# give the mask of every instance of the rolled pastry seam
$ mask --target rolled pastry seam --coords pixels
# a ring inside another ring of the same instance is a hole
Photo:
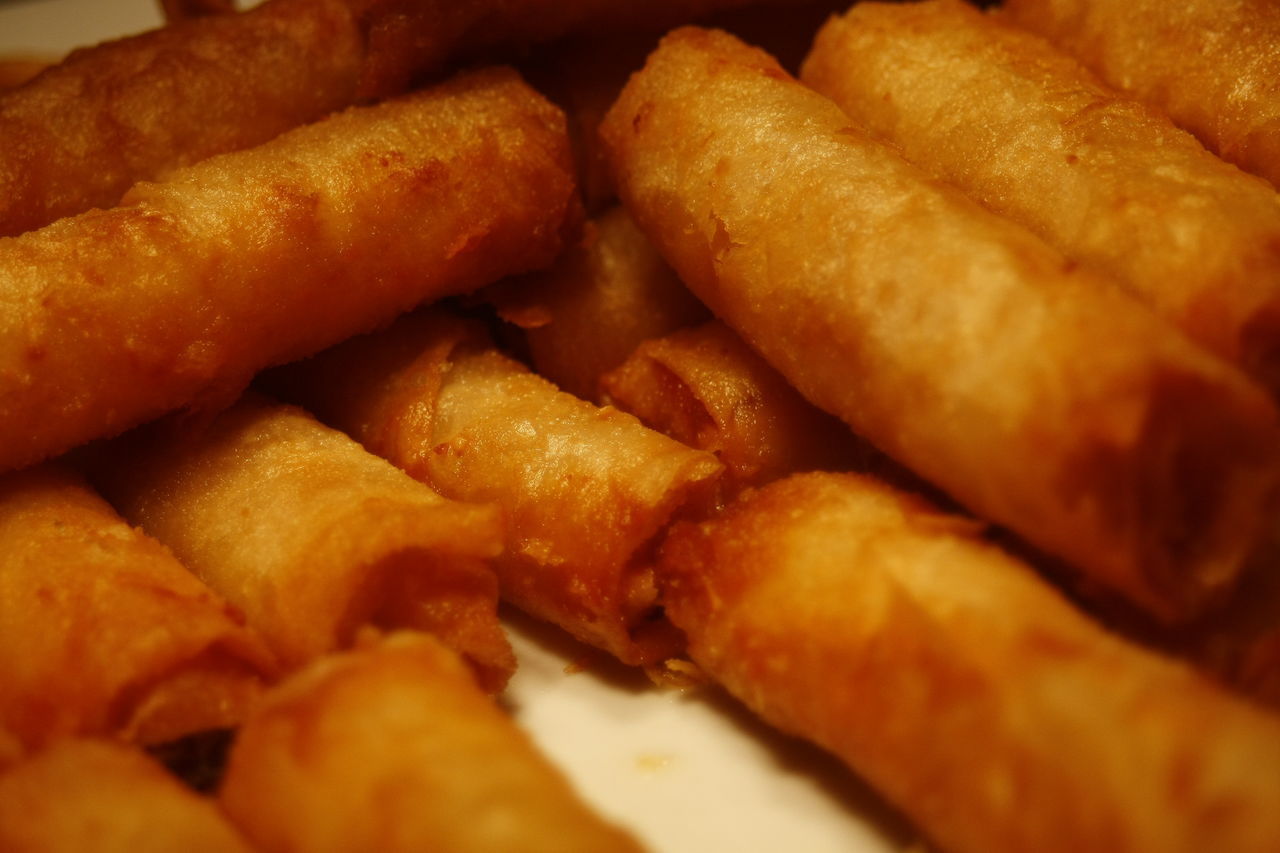
[[[711,522],[678,525],[664,545],[660,573],[668,614],[687,634],[692,659],[768,721],[827,747],[896,803],[945,849],[958,851],[1197,850],[1268,850],[1280,843],[1280,720],[1219,689],[1195,671],[1115,638],[1079,612],[1026,566],[976,537],[973,521],[940,513],[920,499],[860,475],[810,474],[791,477],[747,495]]]
[[[1223,0],[1184,0],[1178,3],[1142,0],[1006,0],[1000,12],[1018,25],[1043,35],[1076,56],[1108,82],[1161,109],[1221,157],[1280,186],[1280,17],[1270,3]]]
[[[0,850],[39,853],[131,853],[142,850],[180,850],[195,853],[249,853],[250,849],[213,802],[190,791],[141,751],[107,741],[68,739],[53,745],[0,774]]]
[[[239,609],[285,665],[291,668],[350,643],[363,625],[431,631],[470,662],[486,689],[501,690],[516,663],[497,619],[498,583],[488,561],[502,550],[502,519],[496,506],[450,501],[299,409],[251,393],[210,422],[174,425],[127,436],[96,455],[95,478],[125,517],[164,543],[200,578]]]
[[[484,291],[504,319],[522,328],[534,369],[562,389],[583,399],[599,402],[601,377],[624,361],[641,342],[707,319],[710,312],[691,294],[621,207],[615,207],[588,223],[581,243],[567,250],[552,268],[542,272],[506,279]]]
[[[0,685],[0,725],[29,751],[61,737],[79,734],[113,736],[148,743],[164,742],[188,733],[238,724],[276,670],[275,661],[259,637],[244,626],[241,614],[187,571],[166,548],[125,523],[100,496],[68,470],[46,466],[0,477]]]
[[[0,235],[15,235],[94,208],[114,206],[132,185],[219,153],[257,146],[294,127],[316,120],[353,103],[363,63],[363,38],[347,0],[271,0],[250,11],[178,24],[75,51],[28,85],[0,96],[0,223]]]
[[[791,473],[814,470],[845,470],[866,464],[874,452],[837,419],[812,406],[725,324],[715,320],[641,343],[627,360],[601,380],[608,402],[640,418],[643,423],[690,446],[714,453],[726,467],[720,483],[726,500],[746,487],[757,486]]]
[[[404,98],[344,112],[250,150],[217,157],[173,174],[162,183],[136,185],[117,209],[92,211],[0,244],[0,469],[22,465],[183,406],[231,402],[256,370],[308,354],[357,333],[369,331],[425,300],[474,289],[506,275],[549,264],[562,246],[561,229],[576,204],[562,115],[509,70],[486,68]]]
[[[272,388],[312,409],[321,419],[349,433],[371,450],[452,499],[495,503],[502,508],[506,525],[505,551],[493,560],[505,599],[634,665],[656,663],[679,651],[679,637],[662,616],[649,562],[651,543],[677,513],[704,510],[722,467],[709,453],[693,450],[641,425],[635,418],[610,407],[600,408],[565,393],[494,348],[483,325],[440,311],[421,311],[401,319],[386,331],[350,341],[280,372],[270,383]]]
[[[955,184],[993,210],[1027,226],[1067,256],[1107,274],[1196,341],[1243,368],[1275,393],[1280,392],[1280,197],[1272,186],[1221,161],[1161,114],[1109,88],[1071,58],[1038,37],[1005,24],[957,0],[907,4],[862,3],[827,23],[818,35],[800,78],[839,105],[853,120],[931,174]]]
[[[723,34],[686,28],[669,36],[632,80],[602,127],[621,193],[637,222],[694,292],[808,398],[983,517],[999,522],[1167,621],[1183,620],[1223,598],[1261,534],[1277,482],[1277,412],[1264,392],[1234,369],[1195,346],[1106,281],[1079,270],[1024,229],[934,181],[858,130],[833,103],[797,83],[766,56]]]
[[[233,748],[219,799],[226,812],[260,851],[351,851],[496,851],[636,851],[636,842],[589,811],[555,769],[537,753],[523,733],[472,682],[456,658],[428,636],[401,633],[316,662],[275,690],[241,731]]]

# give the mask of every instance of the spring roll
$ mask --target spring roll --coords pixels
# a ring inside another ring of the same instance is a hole
[[[191,792],[139,751],[107,741],[67,740],[58,743],[0,775],[0,848],[11,853],[136,853],[170,851],[189,853],[249,853],[251,848],[222,815],[214,803]]]
[[[1129,645],[1085,618],[1028,568],[975,536],[973,520],[942,514],[920,499],[859,475],[813,474],[795,476],[752,493],[711,522],[678,526],[664,545],[660,573],[671,618],[687,633],[691,658],[768,721],[830,749],[912,817],[944,849],[952,851],[1136,851],[1274,850],[1280,842],[1280,719],[1228,695],[1190,669]]]
[[[212,155],[260,144],[291,128],[318,119],[353,102],[362,66],[363,39],[346,0],[272,0],[244,14],[203,18],[74,52],[33,82],[0,97],[0,236],[15,235],[93,208],[114,206],[135,181],[149,180]]]
[[[275,664],[261,640],[244,626],[241,615],[188,572],[163,546],[124,523],[105,501],[68,470],[46,467],[5,475],[0,484],[0,724],[29,751],[61,737],[79,734],[115,736],[147,743],[163,742],[191,732],[234,724],[242,718],[275,672]]]
[[[226,812],[260,851],[457,851],[563,852],[638,851],[638,844],[588,811],[566,782],[534,749],[525,736],[473,683],[457,659],[427,636],[396,634],[359,650],[319,661],[273,692],[260,711],[243,728],[233,748],[220,798]]]
[[[602,126],[621,193],[637,222],[693,291],[808,398],[979,515],[1008,526],[1034,544],[1073,563],[1096,585],[1118,591],[1166,621],[1185,619],[1223,597],[1259,538],[1277,482],[1277,413],[1264,391],[1178,334],[1107,281],[1077,269],[1028,232],[934,181],[858,131],[836,105],[794,81],[768,57],[721,33],[686,28],[671,35],[630,83]]]
[[[757,486],[797,471],[844,470],[869,462],[870,452],[840,421],[812,406],[722,322],[712,321],[642,343],[621,366],[602,377],[607,401],[640,418],[643,423],[690,446],[714,453],[726,468],[720,485],[725,499],[748,487]]]
[[[693,450],[642,426],[636,419],[611,408],[599,408],[563,392],[494,348],[484,327],[438,310],[406,316],[385,332],[353,340],[282,372],[270,382],[274,389],[312,409],[323,420],[355,437],[366,447],[454,500],[497,503],[506,521],[505,551],[493,561],[505,599],[634,665],[656,664],[679,651],[679,638],[662,615],[652,578],[649,545],[677,513],[703,511],[722,467],[710,454]]]
[[[1001,13],[1019,25],[1041,34],[1076,56],[1110,84],[1160,108],[1222,158],[1264,178],[1280,189],[1280,15],[1270,0],[1181,0],[1175,4],[1158,0],[1004,0]]]
[[[502,550],[502,523],[497,507],[448,501],[341,433],[325,427],[300,410],[252,394],[208,423],[156,429],[104,449],[94,464],[98,483],[124,516],[170,548],[194,574],[239,609],[287,668],[350,643],[358,629],[367,624],[428,630],[468,659],[488,689],[500,690],[514,669],[514,658],[497,619],[498,581],[486,562]]]
[[[1159,114],[1115,92],[1045,41],[986,16],[958,0],[904,4],[861,3],[821,29],[800,79],[839,104],[850,117],[926,171],[958,186],[995,211],[1024,224],[1066,255],[1105,273],[1205,347],[1238,364],[1274,392],[1280,392],[1280,197],[1270,185],[1223,162]]]
[[[582,243],[566,251],[549,271],[504,280],[485,291],[504,319],[524,328],[524,337],[534,369],[567,392],[590,401],[600,400],[599,378],[622,363],[639,343],[706,319],[709,312],[685,287],[620,206],[587,223]]]
[[[424,300],[477,288],[504,275],[548,265],[561,247],[561,228],[575,203],[562,115],[508,70],[488,68],[405,98],[347,112],[292,132],[258,148],[218,157],[176,173],[163,183],[137,185],[117,209],[88,212],[0,244],[0,470],[24,465],[185,405],[225,406],[260,368],[300,357],[354,334],[377,327]]]

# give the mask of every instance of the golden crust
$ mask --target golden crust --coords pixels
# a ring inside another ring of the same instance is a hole
[[[837,106],[795,82],[770,59],[723,34],[685,28],[671,35],[630,83],[602,127],[621,193],[636,220],[694,292],[811,400],[983,516],[1002,523],[1167,620],[1186,618],[1224,594],[1260,534],[1277,478],[1277,413],[1262,391],[1179,336],[1108,283],[1078,271],[1027,231],[980,208],[955,190],[935,183],[854,128]]]

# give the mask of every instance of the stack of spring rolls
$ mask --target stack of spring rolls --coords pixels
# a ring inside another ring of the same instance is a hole
[[[165,0],[166,28],[76,52],[0,97],[0,412],[0,850],[638,850],[644,831],[594,814],[497,701],[518,664],[497,613],[500,599],[649,675],[655,688],[724,689],[773,726],[828,749],[911,820],[930,844],[947,851],[1271,851],[1280,843],[1280,272],[1280,9],[1198,0],[1146,35],[1140,5],[1107,0],[1014,0],[987,12],[957,0],[845,5],[801,0],[669,0],[637,10],[589,0],[271,0],[245,12],[222,0]],[[520,61],[545,94],[508,66],[467,67],[473,60]]]

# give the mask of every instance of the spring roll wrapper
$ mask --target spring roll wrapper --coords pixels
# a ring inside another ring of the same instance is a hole
[[[587,400],[599,402],[601,376],[620,365],[640,343],[707,319],[710,312],[687,289],[620,206],[587,223],[582,242],[564,253],[554,266],[547,271],[506,279],[484,291],[498,307],[502,318],[522,327],[534,370],[565,391]]]
[[[475,685],[455,657],[429,637],[402,633],[357,651],[320,660],[272,693],[259,713],[243,728],[232,751],[220,798],[225,810],[260,851],[351,851],[539,851],[634,851],[640,848],[624,833],[606,824],[583,805],[561,775],[537,753],[525,735]]]
[[[179,850],[194,853],[248,853],[251,849],[220,812],[215,803],[190,791],[141,751],[107,741],[73,739],[61,741],[0,775],[0,848],[11,853],[154,853]]]
[[[1222,158],[1266,179],[1280,189],[1280,16],[1270,0],[1182,0],[1176,4],[1154,0],[1005,0],[1000,12],[1018,25],[1045,36],[1076,56],[1110,84],[1160,108]]]
[[[958,0],[905,4],[861,3],[823,27],[801,74],[804,82],[838,103],[853,120],[933,175],[960,187],[991,209],[1027,226],[1064,254],[1102,271],[1202,345],[1238,364],[1274,392],[1280,391],[1280,197],[1270,185],[1220,160],[1154,110],[1115,92],[1043,39],[1001,23]]]
[[[496,506],[449,501],[341,433],[326,427],[303,411],[251,394],[209,423],[178,426],[119,442],[101,454],[97,468],[99,482],[123,515],[171,548],[191,571],[240,610],[285,666],[292,667],[350,643],[359,628],[367,624],[430,631],[465,657],[488,689],[500,690],[516,665],[497,618],[498,583],[487,561],[502,550],[502,520]]]
[[[726,325],[714,320],[642,343],[623,364],[601,380],[609,402],[641,419],[643,423],[690,446],[711,452],[726,466],[720,483],[725,500],[749,486],[758,486],[796,471],[845,470],[867,462],[872,453],[841,421],[812,406]]]
[[[549,264],[561,247],[561,227],[576,204],[562,115],[508,70],[487,68],[405,98],[349,111],[286,134],[258,148],[213,158],[155,184],[137,184],[118,208],[86,213],[0,244],[0,469],[23,465],[183,405],[226,405],[261,367],[301,357],[359,332],[369,331],[423,301],[479,287],[507,274]]]
[[[678,512],[703,510],[709,501],[722,467],[711,454],[693,450],[641,425],[635,418],[610,407],[600,408],[567,394],[494,349],[483,327],[443,312],[429,311],[406,316],[385,332],[349,341],[284,372],[274,387],[446,496],[458,500],[496,503],[502,508],[506,525],[506,550],[493,561],[505,599],[634,665],[657,663],[679,650],[679,638],[660,613],[649,560],[649,544]]]
[[[272,0],[248,12],[179,24],[77,51],[23,87],[0,96],[0,235],[15,235],[93,208],[114,206],[131,186],[213,155],[252,146],[353,103],[361,71],[364,46],[357,23],[344,0]]]
[[[958,851],[1265,851],[1280,843],[1280,720],[1224,692],[1190,669],[1114,638],[1072,607],[1031,570],[980,539],[974,521],[941,513],[920,499],[860,475],[808,474],[777,482],[742,499],[714,521],[678,526],[664,545],[660,574],[671,618],[687,633],[692,659],[768,721],[832,750],[918,822],[944,849]]]
[[[813,403],[840,417],[877,446],[983,516],[1007,525],[1034,544],[1075,564],[1092,582],[1120,592],[1165,620],[1183,619],[1222,598],[1258,537],[1276,484],[1277,414],[1262,390],[1173,331],[1106,281],[1078,270],[1021,227],[989,213],[953,189],[932,182],[886,148],[867,139],[833,103],[794,82],[766,56],[722,34],[689,28],[671,35],[632,81],[602,127],[623,196],[638,223],[694,292]]]
[[[105,735],[149,743],[168,741],[187,733],[236,724],[277,670],[264,643],[244,626],[242,616],[183,567],[168,550],[125,523],[106,502],[69,471],[46,467],[7,475],[0,482],[0,685],[0,725],[29,751],[58,738],[78,734]]]

